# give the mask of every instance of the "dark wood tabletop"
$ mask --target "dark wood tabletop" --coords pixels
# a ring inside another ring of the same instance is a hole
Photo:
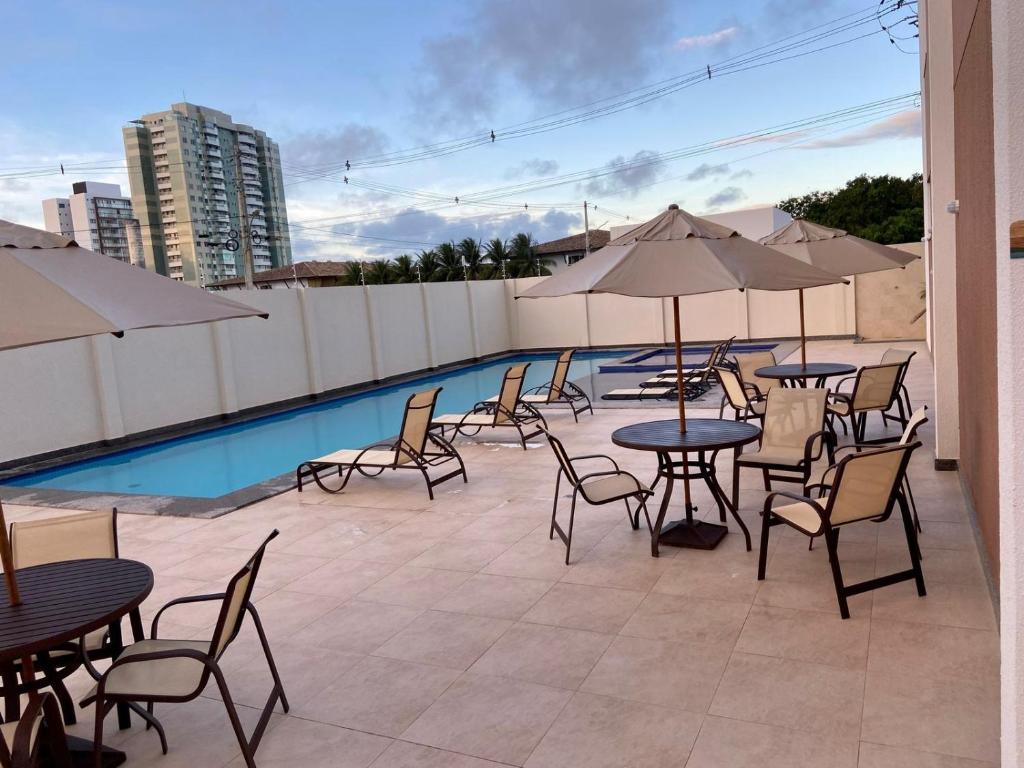
[[[17,570],[17,577],[23,603],[12,607],[4,596],[0,605],[0,662],[9,662],[79,638],[86,634],[109,625],[139,606],[152,591],[154,574],[146,564],[127,559],[84,559],[47,564]]]
[[[683,452],[710,451],[737,447],[757,440],[761,432],[759,427],[747,422],[719,419],[697,418],[686,420],[687,432],[679,432],[679,420],[675,419],[646,422],[626,426],[614,431],[611,438],[613,443],[626,448],[662,452]]]
[[[809,363],[805,366],[800,364],[785,364],[765,367],[755,370],[755,376],[774,379],[794,379],[823,378],[851,374],[857,371],[857,367],[849,364],[821,362],[822,363]]]

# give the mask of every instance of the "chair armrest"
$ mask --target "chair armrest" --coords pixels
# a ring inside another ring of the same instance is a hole
[[[158,624],[159,620],[164,612],[169,608],[179,605],[210,601],[215,600],[223,600],[227,594],[222,592],[199,595],[189,596],[173,599],[160,608],[154,617],[151,626],[151,631],[150,638],[157,639]]]
[[[826,445],[831,448],[835,439],[829,430],[821,430],[809,436],[805,444],[804,460],[808,466],[813,462],[821,458],[822,453],[825,449]],[[814,447],[815,441],[820,439],[821,444],[815,456]]]
[[[744,391],[748,392],[748,397],[752,394],[754,400],[763,400],[765,396],[756,384],[750,383],[744,383],[743,386]]]
[[[590,473],[579,478],[579,482],[581,487],[585,481],[593,478],[613,476],[626,476],[633,480],[637,487],[636,492],[648,495],[653,495],[653,492],[644,488],[640,481],[631,473],[619,470],[607,471]]]
[[[799,503],[809,503],[824,520],[825,511],[816,500],[810,498],[799,494],[785,491],[777,491],[769,494],[765,500],[762,514],[768,514],[772,509],[774,504],[774,500],[778,497],[786,498]]]
[[[599,454],[591,454],[589,455],[582,455],[570,457],[569,458],[570,463],[574,463],[577,461],[581,461],[597,459],[603,459],[609,461],[614,467],[616,471],[620,470],[618,463],[610,456]]]
[[[851,381],[855,381],[857,377],[856,375],[852,376],[848,376],[841,379],[837,382],[835,389],[838,390],[846,382]]]

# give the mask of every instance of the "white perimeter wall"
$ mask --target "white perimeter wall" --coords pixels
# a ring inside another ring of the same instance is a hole
[[[269,320],[243,319],[214,324],[130,332],[124,338],[96,337],[0,353],[0,463],[198,420],[515,349],[660,344],[672,342],[672,301],[599,295],[516,301],[514,297],[539,278],[516,280],[251,291],[237,298],[270,313]],[[796,294],[736,291],[681,299],[683,339],[795,337],[799,331]],[[806,292],[808,335],[853,335],[857,329],[853,286],[815,288]]]

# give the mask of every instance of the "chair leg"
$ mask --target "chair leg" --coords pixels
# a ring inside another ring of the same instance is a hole
[[[764,487],[764,490],[769,492],[772,490],[771,485],[771,481],[769,471],[768,469],[763,469],[762,471]]]
[[[153,702],[147,702],[147,706],[144,708],[133,702],[129,702],[128,705],[130,709],[140,716],[146,724],[146,730],[155,729],[160,740],[162,752],[165,756],[168,752],[168,746],[166,736],[162,725],[158,719],[154,716]]]
[[[838,558],[838,536],[836,531],[826,528],[824,536],[828,552],[831,569],[835,586],[837,598],[842,619],[848,619],[850,615],[842,574]]]
[[[247,768],[257,768],[249,741],[246,737],[236,709],[222,674],[219,669],[214,666],[213,675],[218,685],[219,691],[235,734]]]
[[[106,703],[102,693],[98,693],[95,700],[94,745],[93,751],[94,763],[94,768],[103,768],[103,754],[102,750],[103,742],[103,727],[104,719],[114,705]]]
[[[623,499],[627,513],[627,518],[630,523],[632,530],[639,530],[639,516],[640,510],[638,505],[635,515],[634,514],[630,507],[628,499]]]
[[[77,721],[75,710],[75,705],[65,684],[48,654],[42,653],[38,656],[37,663],[43,677],[43,681],[51,688],[59,704],[61,711],[64,725],[75,725]]]
[[[574,492],[571,505],[569,523],[567,534],[565,563],[568,567],[570,563],[571,546],[575,512],[576,502],[576,493]]]
[[[900,508],[908,543],[913,571],[918,595],[922,597],[927,595],[921,565],[921,555],[914,525],[905,499],[900,496],[897,500]]]
[[[653,534],[653,526],[650,519],[645,498],[641,497],[640,496],[639,501],[640,508],[643,511],[649,532]],[[639,511],[637,514],[637,519],[639,516]]]
[[[905,474],[904,479],[904,489],[911,508],[916,530],[920,535],[923,531],[919,517],[915,499],[914,499],[909,479]]]
[[[560,481],[562,471],[560,468],[556,480],[556,484],[552,508],[551,523],[549,531],[549,540],[553,540],[555,531],[557,506],[558,502]]]
[[[266,635],[261,620],[255,607],[251,602],[247,604],[247,609],[252,619],[262,646],[275,686],[274,690],[281,700],[283,710],[286,714],[290,708],[286,697],[281,679]]]
[[[762,526],[760,539],[758,569],[758,573],[757,577],[758,581],[764,581],[766,574],[767,554],[769,539],[770,518],[771,514],[768,510],[762,517]]]

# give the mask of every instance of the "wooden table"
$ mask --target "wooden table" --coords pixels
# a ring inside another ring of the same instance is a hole
[[[626,448],[656,452],[658,457],[658,473],[652,488],[664,477],[666,483],[663,496],[652,536],[652,555],[658,557],[659,544],[702,549],[714,549],[729,530],[725,526],[692,519],[695,508],[691,503],[689,481],[693,479],[704,479],[718,505],[721,522],[726,522],[726,509],[730,512],[744,534],[747,551],[752,550],[749,531],[717,480],[715,460],[721,450],[732,449],[737,455],[743,446],[758,439],[762,431],[757,426],[746,422],[718,419],[686,419],[686,433],[680,432],[677,418],[636,424],[620,428],[612,434],[612,443]],[[663,526],[676,479],[683,479],[685,492],[685,518]],[[671,453],[681,453],[681,460],[673,461]],[[734,469],[733,484],[737,483],[738,475]],[[696,454],[696,459],[690,458],[689,454]]]
[[[807,380],[813,378],[815,382],[814,386],[818,388],[823,387],[827,379],[832,377],[853,374],[858,370],[856,366],[843,363],[824,363],[809,363],[805,366],[800,364],[786,364],[764,367],[756,370],[755,375],[759,377],[774,379],[802,386],[807,386]]]
[[[64,643],[75,641],[93,631],[109,627],[112,652],[116,655],[123,647],[120,620],[128,614],[135,640],[143,639],[141,619],[138,609],[153,588],[153,573],[146,564],[126,559],[84,559],[47,564],[17,570],[17,577],[23,603],[13,607],[4,599],[0,605],[0,666],[4,679],[6,720],[16,719],[20,713],[20,703],[16,694],[16,667],[19,661]],[[85,756],[91,765],[93,743],[69,736],[69,744],[74,757]],[[126,760],[123,752],[104,748],[104,765],[118,765]],[[126,727],[127,711],[121,717],[121,726]]]

